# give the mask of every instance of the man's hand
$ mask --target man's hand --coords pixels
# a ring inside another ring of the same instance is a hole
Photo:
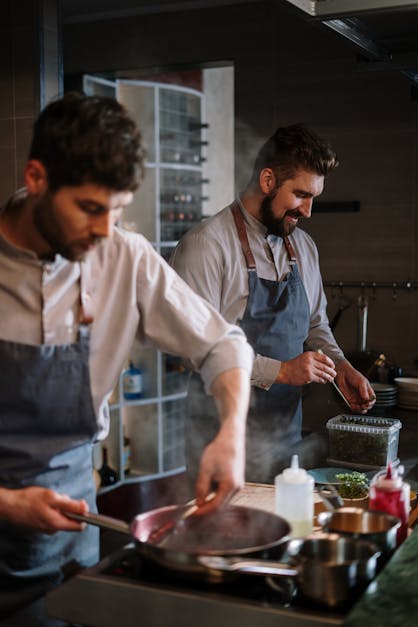
[[[242,446],[241,439],[232,434],[228,435],[229,425],[223,425],[215,439],[207,446],[203,453],[200,465],[199,474],[196,484],[196,496],[199,512],[203,514],[215,509],[224,502],[228,501],[237,491],[241,489],[244,483],[245,459],[245,442]],[[207,503],[204,500],[211,490],[215,490],[215,497]]]
[[[336,365],[337,373],[336,382],[350,404],[351,409],[356,412],[365,413],[372,408],[375,403],[376,399],[375,393],[368,380],[345,359]]]
[[[74,531],[81,531],[86,524],[72,520],[65,515],[65,512],[84,515],[88,510],[88,504],[83,500],[74,500],[67,496],[59,494],[50,489],[34,486],[15,490],[0,489],[0,517],[15,524],[31,527],[45,533],[53,533],[59,530]]]
[[[325,383],[332,382],[337,374],[334,363],[331,359],[322,353],[317,352],[307,351],[291,360],[282,363],[277,377],[275,382],[280,384],[297,385],[301,386],[312,383]]]
[[[221,373],[215,380],[212,386],[212,392],[219,413],[221,425],[218,434],[205,449],[202,456],[196,486],[196,497],[199,508],[199,513],[206,513],[215,509],[222,503],[231,498],[244,484],[245,462],[245,428],[249,402],[250,390],[250,374],[241,368],[234,368]],[[205,500],[212,491],[216,493],[214,498],[205,504]]]

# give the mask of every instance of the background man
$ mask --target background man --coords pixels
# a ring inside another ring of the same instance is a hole
[[[250,481],[272,482],[279,471],[288,464],[292,453],[300,452],[302,415],[301,400],[302,386],[313,382],[326,383],[335,379],[355,411],[364,413],[372,406],[374,394],[367,380],[345,359],[330,330],[326,312],[326,301],[321,279],[317,249],[310,236],[297,227],[301,218],[310,218],[313,199],[323,192],[324,179],[337,165],[337,158],[332,148],[310,130],[300,124],[278,129],[262,147],[257,156],[252,176],[245,190],[232,204],[190,231],[182,239],[172,255],[172,265],[194,290],[210,303],[231,323],[240,323],[256,353],[252,377],[252,396],[247,425],[247,455],[246,478]],[[187,462],[191,473],[195,473],[200,450],[216,434],[216,423],[208,419],[207,414],[214,416],[211,400],[206,398],[197,377],[193,377],[189,389]]]
[[[208,507],[215,508],[242,485],[244,472],[245,426],[253,352],[241,330],[225,322],[218,313],[191,290],[140,235],[119,230],[115,224],[140,181],[144,156],[140,133],[122,106],[113,100],[70,94],[46,107],[37,120],[24,176],[26,188],[13,196],[0,212],[0,513],[0,615],[1,625],[31,627],[61,624],[46,618],[42,598],[47,590],[61,581],[63,565],[73,559],[86,566],[98,560],[98,530],[91,526],[77,534],[84,527],[65,515],[96,509],[92,467],[92,442],[107,435],[108,426],[107,401],[135,337],[184,358],[201,374],[207,392],[214,396],[220,420],[219,433],[203,453],[195,493],[200,504],[213,488],[217,495]]]

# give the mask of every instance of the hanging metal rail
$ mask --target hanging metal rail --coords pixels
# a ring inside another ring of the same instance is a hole
[[[335,296],[334,290],[338,289],[340,295],[342,295],[344,288],[353,288],[360,289],[362,296],[366,290],[372,290],[372,298],[375,299],[377,289],[392,289],[392,297],[395,301],[399,290],[411,291],[418,288],[418,283],[410,280],[405,281],[380,282],[370,281],[324,281],[323,283],[325,287],[331,288],[331,297]]]
[[[378,282],[370,281],[369,282],[363,281],[323,281],[325,287],[344,288],[377,289],[403,289],[412,290],[418,288],[418,283],[413,281],[408,280],[406,281]]]

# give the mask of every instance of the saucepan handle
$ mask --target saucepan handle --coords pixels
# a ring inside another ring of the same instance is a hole
[[[72,519],[94,525],[98,526],[98,527],[123,533],[131,535],[130,525],[124,521],[107,516],[99,514],[91,513],[89,512],[83,515],[66,512],[66,516]]]
[[[322,501],[326,507],[330,511],[334,511],[344,506],[344,502],[334,485],[330,484],[326,484],[318,486],[318,493]]]
[[[272,561],[231,557],[215,556],[206,556],[202,555],[197,558],[200,564],[213,570],[218,570],[230,572],[247,573],[263,575],[276,575],[288,577],[298,577],[299,571],[295,568],[293,568],[287,564]]]

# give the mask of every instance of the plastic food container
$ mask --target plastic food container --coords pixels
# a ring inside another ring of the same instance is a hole
[[[401,420],[377,417],[370,417],[362,415],[338,415],[328,420],[327,425],[329,440],[329,457],[327,461],[334,464],[362,469],[376,469],[387,466],[389,462],[393,465],[400,462],[397,458],[399,438],[399,432],[402,426]]]

